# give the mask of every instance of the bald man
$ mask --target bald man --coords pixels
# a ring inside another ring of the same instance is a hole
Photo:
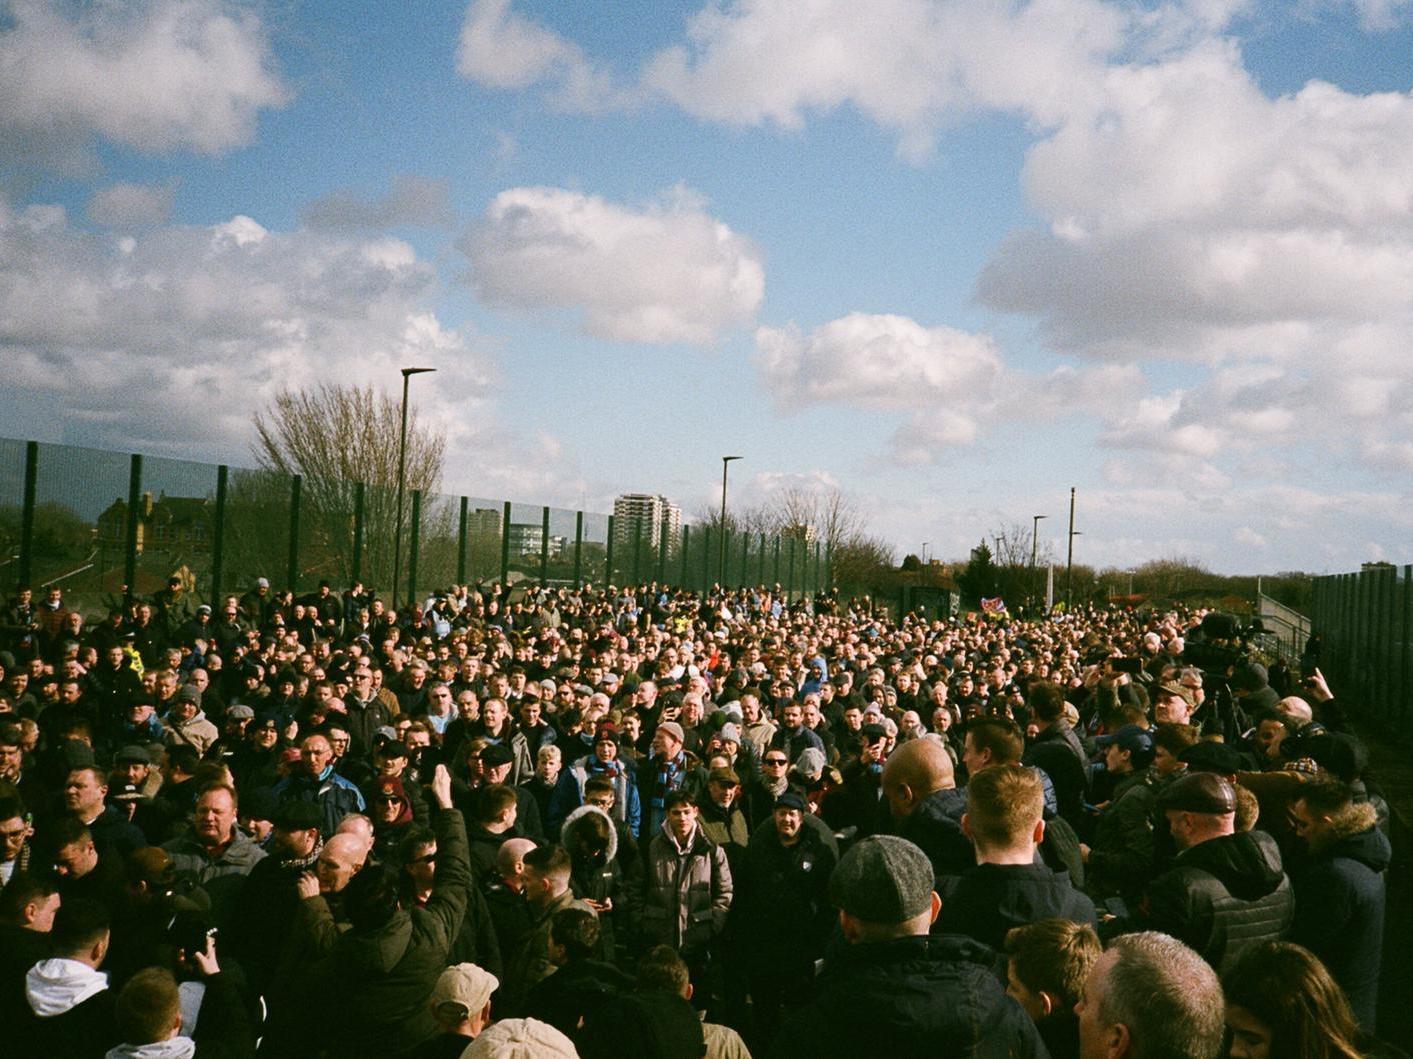
[[[335,837],[343,835],[347,835],[358,839],[363,845],[364,860],[372,850],[374,843],[374,828],[372,822],[367,816],[360,814],[348,814],[340,823],[335,833]]]
[[[882,779],[882,789],[893,819],[895,833],[919,846],[927,855],[940,885],[944,878],[959,875],[975,865],[975,853],[960,824],[966,808],[966,795],[957,789],[951,757],[941,743],[930,739],[920,739],[901,744],[887,760]]]

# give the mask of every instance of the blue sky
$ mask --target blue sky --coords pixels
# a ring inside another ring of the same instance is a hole
[[[787,486],[844,490],[895,548],[960,558],[981,535],[1045,512],[1056,555],[1070,486],[1079,488],[1079,557],[1104,567],[1182,555],[1225,571],[1342,570],[1374,557],[1413,562],[1413,360],[1413,4],[1402,0],[1144,0],[958,0],[569,4],[505,0],[401,5],[236,4],[164,0],[112,5],[0,0],[0,398],[8,436],[248,464],[251,414],[281,388],[329,377],[396,387],[401,363],[437,364],[439,374],[414,383],[419,410],[449,432],[446,491],[605,511],[618,491],[664,491],[692,514],[715,503],[722,453],[738,453],[732,497],[759,504]]]

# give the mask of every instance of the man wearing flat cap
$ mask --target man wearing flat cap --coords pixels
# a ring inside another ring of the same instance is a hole
[[[1172,782],[1157,800],[1179,852],[1170,868],[1151,882],[1144,897],[1140,929],[1157,930],[1184,941],[1223,974],[1245,949],[1256,942],[1281,939],[1290,928],[1294,912],[1294,896],[1275,840],[1263,831],[1236,831],[1237,794],[1229,780],[1212,772],[1192,772]]]
[[[786,1020],[767,1056],[830,1059],[885,1053],[891,1059],[996,1055],[1020,1058],[1047,1054],[1029,1017],[1007,994],[985,962],[990,951],[966,939],[928,933],[941,908],[931,863],[919,847],[897,836],[873,835],[859,842],[840,860],[828,887],[847,945],[828,960],[817,981],[817,997]]]
[[[828,882],[838,858],[817,829],[806,826],[807,805],[801,794],[788,790],[777,799],[771,819],[753,835],[741,863],[732,927],[750,983],[752,1009],[760,1039],[771,1039],[778,1028],[783,1006],[796,1006],[808,996],[813,963],[822,954],[835,917],[829,900]]]

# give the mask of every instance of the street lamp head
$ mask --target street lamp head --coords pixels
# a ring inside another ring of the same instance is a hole
[[[1040,520],[1048,518],[1050,516],[1043,514],[1037,514],[1032,516],[1034,520]]]
[[[743,459],[743,456],[735,455],[728,456],[723,456],[722,458],[723,462],[728,462]]]
[[[407,367],[400,370],[404,378],[418,374],[435,372],[438,369],[431,367]]]

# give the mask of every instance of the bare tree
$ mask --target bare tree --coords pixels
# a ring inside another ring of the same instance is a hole
[[[333,580],[351,581],[356,484],[363,483],[363,578],[381,587],[390,587],[395,533],[401,411],[398,401],[374,388],[327,384],[304,390],[280,392],[254,419],[257,437],[252,450],[262,470],[261,491],[296,474],[301,477],[301,566]],[[441,433],[419,422],[414,409],[409,411],[406,454],[406,491],[422,491],[422,532],[426,537],[446,535],[447,505],[433,502],[441,474],[446,440]],[[410,500],[404,500],[404,534],[409,529]]]

